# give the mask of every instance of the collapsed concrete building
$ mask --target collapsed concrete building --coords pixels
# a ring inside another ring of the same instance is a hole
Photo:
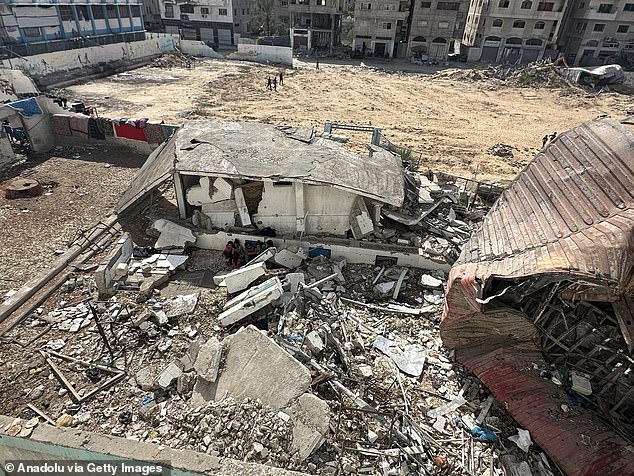
[[[367,236],[388,235],[383,226],[386,219],[402,227],[421,226],[425,218],[441,211],[432,199],[424,203],[425,211],[420,212],[421,177],[406,176],[400,157],[378,146],[369,146],[369,156],[363,157],[346,149],[339,143],[317,135],[312,128],[283,127],[251,122],[189,121],[170,138],[152,153],[120,201],[118,209],[122,213],[147,194],[169,179],[173,179],[180,220],[197,228],[196,247],[222,250],[230,239],[253,240],[255,235],[264,236],[283,248],[296,247],[320,254],[345,257],[352,263],[378,263],[385,259],[399,264],[432,269],[448,269],[447,259],[426,252],[420,239],[368,240]],[[467,223],[454,221],[454,225],[466,239],[469,232]],[[434,185],[439,195],[444,190]],[[413,215],[408,215],[412,207],[416,208]],[[390,230],[389,237],[393,238],[396,232]]]
[[[441,334],[446,346],[456,349],[456,358],[481,379],[568,475],[622,475],[634,473],[632,442],[634,414],[633,356],[634,344],[633,258],[634,216],[634,134],[612,119],[597,119],[562,134],[535,158],[498,200],[479,229],[468,241],[449,276]]]

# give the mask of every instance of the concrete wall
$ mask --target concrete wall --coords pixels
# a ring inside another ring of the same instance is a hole
[[[217,58],[223,58],[223,56],[208,46],[202,41],[193,40],[189,40],[181,39],[180,42],[180,49],[183,53],[194,56]]]
[[[293,62],[292,53],[292,48],[288,47],[262,45],[244,44],[238,44],[238,52],[241,56],[241,59],[245,59],[263,63],[285,64],[286,65],[292,66]],[[244,57],[244,55],[248,55],[248,57]]]
[[[225,476],[247,475],[254,476],[302,476],[303,473],[293,472],[262,465],[212,456],[188,450],[175,450],[165,446],[142,442],[74,429],[62,429],[40,423],[29,438],[10,437],[0,433],[0,467],[4,468],[8,461],[27,460],[40,462],[53,461],[63,461],[147,463],[154,465],[166,463],[171,467],[171,476],[187,476],[202,475]],[[0,415],[0,431],[13,421],[13,418]],[[4,474],[1,468],[0,473]]]
[[[354,240],[338,239],[334,238],[322,239],[314,237],[305,237],[301,240],[294,240],[279,238],[267,238],[266,240],[271,239],[275,246],[279,249],[291,247],[300,247],[305,249],[314,248],[320,248],[330,250],[332,257],[345,257],[349,263],[362,264],[375,264],[377,257],[396,259],[397,266],[407,266],[430,270],[442,270],[446,272],[450,271],[450,264],[437,262],[425,257],[418,248],[401,246],[375,244],[367,242],[362,243]],[[196,246],[204,249],[223,250],[227,242],[237,238],[242,241],[259,239],[252,235],[222,232],[212,233],[199,232],[197,235]]]
[[[143,62],[159,55],[175,51],[178,44],[178,37],[165,35],[166,36],[158,36],[148,40],[91,47],[3,60],[1,64],[5,67],[22,70],[37,82],[42,85],[50,84],[58,80],[68,79],[69,74],[79,74],[83,76],[100,72],[107,72],[126,65]]]

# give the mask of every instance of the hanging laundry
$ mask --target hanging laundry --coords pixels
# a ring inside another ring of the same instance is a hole
[[[72,132],[70,128],[69,116],[61,114],[56,114],[51,117],[51,126],[54,133],[58,135],[65,136],[71,136]]]
[[[149,121],[144,129],[143,129],[145,137],[146,142],[150,144],[160,144],[166,139],[163,133],[163,129],[161,128],[161,124],[157,123],[149,123]]]
[[[114,136],[114,131],[113,124],[111,119],[100,117],[95,118],[97,127],[101,132],[105,136],[110,137]]]
[[[98,128],[97,121],[93,118],[89,118],[88,123],[88,136],[93,139],[100,140],[105,140],[105,136],[103,132]]]
[[[114,123],[114,129],[116,137],[129,139],[141,141],[145,141],[144,130],[128,124],[118,124]]]
[[[29,98],[21,100],[8,103],[7,105],[15,109],[18,109],[21,115],[25,117],[30,117],[37,114],[42,114],[42,110],[34,97]]]
[[[69,116],[70,128],[73,135],[79,135],[83,134],[88,135],[88,121],[89,117],[82,115],[73,115]]]

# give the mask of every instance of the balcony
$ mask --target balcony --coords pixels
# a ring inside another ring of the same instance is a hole
[[[331,14],[342,13],[336,0],[290,0],[288,4],[288,11],[296,13],[322,13]]]
[[[387,20],[404,20],[408,18],[409,12],[408,11],[386,10],[365,10],[355,9],[354,15],[355,19],[370,19]]]

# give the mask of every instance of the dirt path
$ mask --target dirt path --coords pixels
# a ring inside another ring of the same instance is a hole
[[[531,159],[545,134],[563,131],[581,122],[605,113],[621,118],[628,109],[634,109],[634,99],[614,93],[603,94],[598,97],[586,94],[566,96],[559,90],[501,87],[481,83],[434,79],[429,76],[413,74],[385,73],[351,66],[323,65],[320,70],[305,68],[286,71],[285,85],[276,92],[266,91],[265,84],[267,76],[280,70],[272,67],[242,62],[218,60],[203,60],[192,69],[147,67],[69,88],[67,94],[97,106],[100,114],[115,117],[146,117],[179,123],[187,118],[202,117],[311,125],[320,130],[326,120],[374,125],[380,127],[391,141],[422,152],[422,167],[471,176],[477,171],[480,178],[510,179]],[[509,144],[516,149],[512,159],[488,155],[487,149],[497,143]],[[367,143],[370,137],[365,137],[358,144]]]

